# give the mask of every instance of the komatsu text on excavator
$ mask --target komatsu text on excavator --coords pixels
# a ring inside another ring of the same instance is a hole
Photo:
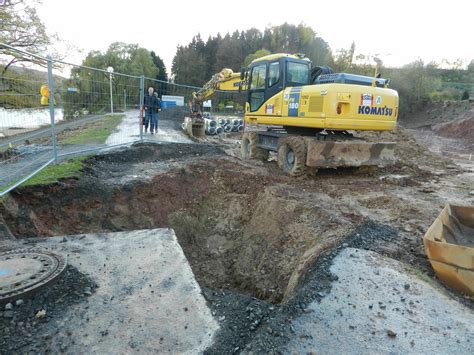
[[[246,127],[242,138],[241,151],[242,159],[268,159],[269,151],[277,152],[279,166],[288,174],[295,176],[304,174],[307,168],[326,168],[372,166],[386,165],[394,160],[395,143],[385,142],[368,142],[355,138],[349,131],[384,131],[393,130],[396,126],[399,102],[397,91],[388,88],[389,80],[380,78],[380,74],[372,77],[342,73],[335,73],[328,67],[312,67],[312,62],[303,55],[273,54],[255,60],[240,74],[226,68],[216,75],[200,90],[193,94],[192,117],[200,117],[200,105],[217,91],[241,91],[246,94],[245,117]]]

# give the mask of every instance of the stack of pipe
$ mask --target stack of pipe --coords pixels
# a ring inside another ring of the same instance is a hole
[[[204,118],[205,126],[205,130],[206,134],[211,135],[216,135],[224,133],[236,132],[243,131],[244,123],[243,119],[236,118],[232,119],[222,118],[215,118],[211,116]]]

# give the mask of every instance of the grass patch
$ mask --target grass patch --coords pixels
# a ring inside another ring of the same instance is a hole
[[[114,132],[116,128],[125,116],[126,115],[106,115],[98,121],[80,128],[63,132],[58,139],[59,144],[104,144],[110,134]]]
[[[55,165],[50,165],[44,169],[27,181],[20,185],[20,187],[32,186],[37,185],[44,185],[58,182],[60,179],[72,177],[78,177],[82,175],[81,170],[83,166],[83,161],[91,156],[89,154],[85,156],[77,157],[67,160]]]

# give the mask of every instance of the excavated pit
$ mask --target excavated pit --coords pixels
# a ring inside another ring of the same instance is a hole
[[[264,174],[262,167],[250,168],[236,163],[215,146],[195,145],[141,145],[130,150],[94,157],[88,160],[84,176],[79,179],[69,179],[53,185],[32,187],[14,191],[3,203],[0,212],[13,235],[18,238],[64,235],[168,227],[173,228],[201,286],[213,289],[230,289],[274,303],[285,301],[292,295],[302,275],[317,255],[339,242],[353,227],[357,218],[349,212],[346,216],[332,213],[318,203],[317,197],[299,189],[291,189],[284,183],[288,178],[280,174]]]

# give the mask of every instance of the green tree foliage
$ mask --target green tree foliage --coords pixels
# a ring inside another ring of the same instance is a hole
[[[223,37],[219,34],[215,37],[211,36],[204,43],[199,35],[195,36],[187,46],[178,46],[173,62],[172,69],[174,80],[177,83],[201,86],[215,73],[224,68],[230,68],[235,71],[240,71],[241,67],[248,64],[249,55],[253,55],[258,51],[263,50],[267,53],[276,53],[280,52],[291,53],[305,53],[315,64],[322,65],[330,64],[331,56],[331,51],[328,44],[318,36],[312,28],[302,24],[296,26],[285,23],[281,25],[267,28],[263,33],[259,30],[254,28],[244,31],[228,33]]]
[[[15,0],[8,0],[0,8],[0,42],[30,52],[30,53],[44,55],[55,37],[48,34],[46,30],[45,26],[39,17],[35,6],[40,2],[36,1]],[[4,74],[12,64],[20,62],[30,62],[36,60],[30,56],[24,55],[12,51],[5,47],[0,46],[0,53],[9,57],[9,61],[2,69]]]
[[[157,80],[166,81],[168,81],[168,75],[163,61],[160,56],[156,55],[154,51],[151,51],[150,54],[152,58],[154,64],[158,69],[159,71],[157,76],[156,77]]]
[[[102,69],[106,69],[108,67],[113,67],[115,73],[125,73],[129,75],[143,75],[154,78],[158,75],[159,70],[155,65],[149,51],[143,48],[141,48],[136,44],[128,44],[121,42],[116,42],[111,44],[105,53],[98,51],[93,51],[89,53],[81,65]]]
[[[172,63],[172,70],[174,78],[174,82],[189,85],[200,86],[208,80],[208,65],[204,51],[205,45],[199,34],[192,39],[191,43],[186,46],[178,46],[177,51]]]
[[[334,56],[330,62],[332,68],[337,72],[344,72],[348,71],[352,69],[353,65],[355,50],[355,42],[352,42],[350,49],[339,49]],[[359,59],[365,59],[365,57],[363,58],[360,57]]]
[[[168,85],[167,83],[168,79],[168,75],[163,60],[159,57],[161,56],[156,55],[154,51],[151,51],[151,55],[153,62],[158,69],[159,70],[158,74],[155,78],[160,81],[158,82],[151,82],[150,85],[154,87],[160,98],[164,95],[168,94]],[[148,84],[148,80],[146,83]]]
[[[237,30],[232,35],[226,34],[222,41],[219,45],[217,49],[216,56],[216,63],[214,64],[215,72],[217,72],[224,68],[229,68],[235,71],[239,71],[245,58],[246,54],[244,51],[245,46],[244,45],[244,33],[240,34]]]
[[[467,67],[467,71],[471,74],[474,74],[474,59],[472,60],[471,60]]]
[[[69,118],[83,112],[94,113],[108,110],[110,102],[109,73],[75,67],[71,71],[71,77],[63,84],[64,88],[73,87],[78,91],[62,93],[65,117]],[[109,67],[113,68],[115,73],[125,73],[129,75],[139,76],[143,75],[147,77],[154,78],[159,75],[159,70],[154,63],[151,53],[135,44],[128,44],[121,42],[115,42],[110,45],[106,52],[92,51],[87,55],[82,64],[84,66],[105,70]],[[139,89],[139,80],[118,74],[112,74],[112,89],[114,97],[114,107],[122,108],[126,97],[137,97]]]
[[[399,68],[386,71],[387,76],[391,78],[392,82],[391,86],[398,91],[400,99],[400,111],[402,114],[406,112],[412,112],[420,109],[430,100],[430,96],[441,89],[442,83],[440,78],[435,75],[436,69],[435,63],[430,63],[426,65],[421,59]]]

